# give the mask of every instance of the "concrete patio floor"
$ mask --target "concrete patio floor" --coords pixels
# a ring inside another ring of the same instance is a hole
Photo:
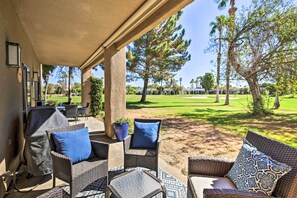
[[[89,119],[80,118],[78,122],[74,122],[70,121],[70,125],[81,123],[85,123],[88,128],[90,132],[90,136],[92,140],[96,140],[108,143],[110,144],[109,155],[109,159],[108,166],[109,170],[123,165],[123,147],[122,142],[117,142],[116,139],[111,139],[105,135],[104,130],[104,123],[92,117],[87,118]],[[33,191],[21,193],[12,188],[5,197],[10,198],[29,198],[36,197],[41,194],[51,189],[53,185],[52,183],[52,179],[51,175],[45,176],[36,177],[28,179],[26,178],[26,174],[23,174],[17,182],[17,186],[21,191],[26,191],[39,184]],[[187,180],[186,176],[182,175],[180,171],[176,168],[169,165],[163,160],[159,158],[159,166],[165,171],[186,185]],[[62,181],[57,179],[57,185],[61,185],[66,184]]]

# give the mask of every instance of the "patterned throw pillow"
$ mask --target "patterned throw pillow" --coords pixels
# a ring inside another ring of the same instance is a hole
[[[263,153],[259,151],[251,144],[245,139],[243,141],[243,145],[237,158],[233,166],[226,176],[230,178],[239,190],[247,190],[255,192],[259,192],[267,195],[271,195],[276,185],[278,180],[292,169],[291,167],[283,163],[279,162],[275,160]]]

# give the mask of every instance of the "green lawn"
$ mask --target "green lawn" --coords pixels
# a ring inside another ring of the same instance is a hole
[[[48,98],[47,101],[55,101],[57,104],[58,105],[63,102],[67,102],[68,101],[68,97],[63,95],[52,94],[48,94]],[[81,104],[81,96],[72,96],[72,103],[77,104]]]
[[[248,111],[247,104],[251,102],[251,96],[243,95],[231,95],[230,106],[224,106],[224,94],[221,97],[220,103],[215,103],[215,95],[151,95],[147,95],[147,102],[143,103],[139,103],[140,97],[139,95],[127,95],[127,109],[150,109],[150,115],[164,117],[179,116],[205,123],[209,123],[222,130],[225,132],[235,134],[244,138],[246,132],[250,129],[256,131],[297,148],[297,98],[292,98],[288,96],[281,97],[281,106],[279,110],[274,110],[272,115],[267,116],[255,117],[249,114]],[[67,101],[67,96],[62,96],[53,95],[47,100],[56,100],[58,103]],[[73,103],[80,103],[81,99],[80,96],[73,96]],[[272,108],[274,99],[270,97],[270,105]]]
[[[189,95],[185,96],[178,95],[174,96],[167,96],[151,95],[147,96],[147,103],[139,103],[140,96],[132,95],[127,95],[127,109],[140,109],[144,108],[157,109],[150,112],[150,113],[156,116],[166,117],[167,116],[176,116],[176,115],[205,123],[210,123],[224,131],[244,137],[246,132],[250,129],[261,133],[265,135],[283,142],[297,148],[297,98],[291,98],[288,96],[281,97],[281,106],[279,110],[274,110],[272,115],[259,117],[255,117],[248,113],[247,104],[251,102],[251,96],[243,95],[233,95],[232,94],[229,107],[224,105],[224,95],[219,103],[215,103],[215,95],[194,95],[193,97]],[[273,98],[270,98],[270,106],[273,107]]]

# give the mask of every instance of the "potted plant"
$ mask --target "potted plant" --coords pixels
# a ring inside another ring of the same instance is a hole
[[[116,121],[113,125],[114,127],[114,132],[118,141],[124,141],[122,140],[128,136],[129,127],[129,123],[131,121],[127,118],[121,118],[117,120]]]

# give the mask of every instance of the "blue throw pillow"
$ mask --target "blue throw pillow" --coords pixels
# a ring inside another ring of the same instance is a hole
[[[84,160],[94,157],[94,155],[92,151],[92,148],[89,136],[88,128],[82,128],[82,129],[66,132],[53,132],[52,135],[54,142],[56,146],[56,151],[70,158],[71,158],[73,164],[77,163]]]
[[[239,190],[245,190],[262,193],[266,195],[271,195],[276,185],[278,180],[292,169],[291,167],[283,163],[277,161],[273,159],[269,156],[259,151],[251,144],[244,138],[244,142],[239,154],[233,166],[226,176],[230,178]]]
[[[136,122],[135,120],[134,125],[134,133],[132,143],[132,148],[156,148],[157,143],[158,139],[158,130],[160,122],[150,123]]]

